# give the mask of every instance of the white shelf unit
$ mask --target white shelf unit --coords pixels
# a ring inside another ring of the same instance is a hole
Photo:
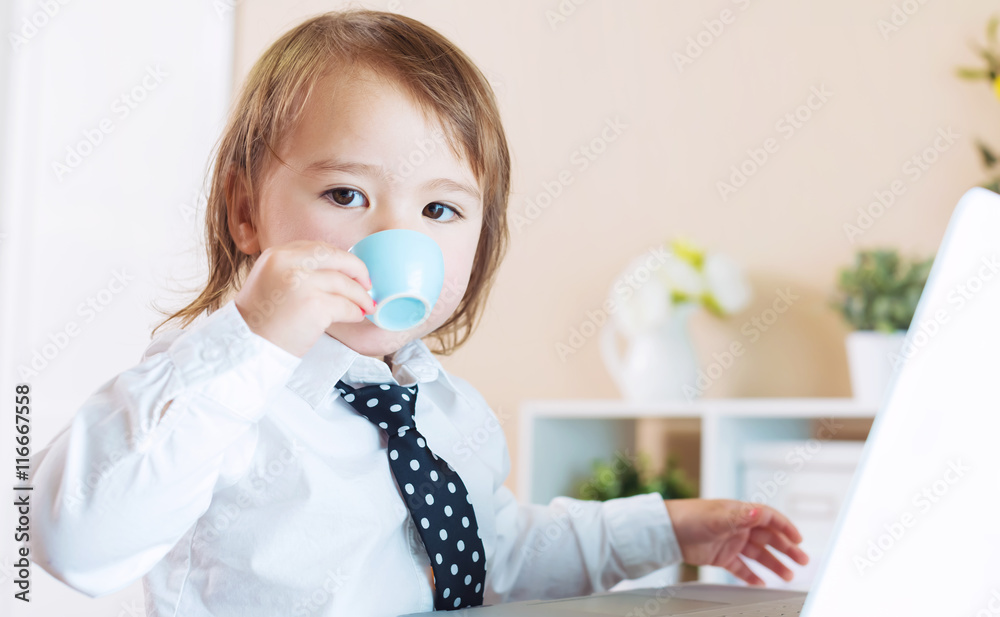
[[[531,503],[546,504],[555,496],[572,494],[576,481],[592,474],[592,462],[596,457],[610,462],[616,455],[636,451],[636,423],[641,418],[700,419],[700,477],[699,496],[705,498],[740,498],[741,453],[747,444],[778,440],[807,440],[813,437],[815,423],[827,419],[872,419],[877,411],[875,407],[863,405],[850,398],[787,398],[727,398],[645,404],[615,399],[534,399],[523,401],[520,406],[519,429],[520,454],[517,469],[520,494]],[[701,567],[698,579],[706,582],[733,583],[737,580],[721,568]]]

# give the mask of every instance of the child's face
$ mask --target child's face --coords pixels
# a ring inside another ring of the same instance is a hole
[[[410,341],[430,333],[451,316],[466,290],[479,238],[483,213],[479,187],[466,161],[453,156],[436,121],[429,122],[405,94],[366,71],[352,76],[330,76],[320,81],[303,110],[300,122],[277,151],[293,170],[276,162],[261,192],[257,238],[259,250],[300,239],[321,240],[346,250],[369,234],[392,228],[414,229],[434,238],[443,252],[445,268],[444,287],[430,318],[420,327],[402,333],[382,330],[366,319],[359,322],[336,322],[325,332],[360,353],[381,359]],[[341,168],[334,170],[308,169],[312,164],[336,159]],[[344,165],[367,165],[385,168],[386,175],[355,169],[344,169]],[[459,189],[459,185],[470,188],[474,195]]]

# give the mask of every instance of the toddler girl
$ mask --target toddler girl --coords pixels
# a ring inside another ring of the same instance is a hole
[[[356,9],[319,15],[287,32],[266,50],[250,71],[219,143],[207,208],[208,283],[200,295],[164,322],[179,320],[182,327],[155,335],[139,364],[108,380],[80,407],[70,424],[32,461],[38,527],[32,551],[42,568],[92,598],[117,591],[142,576],[148,616],[376,616],[589,594],[681,561],[721,566],[750,583],[760,583],[740,555],[790,577],[768,545],[805,564],[797,529],[768,506],[725,500],[664,500],[656,493],[600,502],[557,497],[547,505],[520,504],[503,484],[510,470],[508,451],[495,414],[473,385],[445,371],[424,340],[434,342],[436,354],[449,354],[466,340],[477,323],[508,240],[506,218],[511,162],[496,103],[487,81],[466,55],[430,27],[401,15]],[[365,264],[346,250],[368,234],[396,228],[417,230],[434,239],[444,252],[445,286],[427,322],[404,332],[383,331],[365,317],[373,308]],[[409,404],[410,424],[394,429],[368,416],[359,391],[375,401],[378,388],[395,397],[387,415]],[[430,473],[419,489],[399,478],[402,443],[424,457],[408,461],[415,473]],[[485,428],[491,438],[474,450],[465,438]]]

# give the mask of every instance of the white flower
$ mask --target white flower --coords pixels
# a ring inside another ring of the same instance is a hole
[[[674,292],[693,298],[700,296],[704,289],[704,280],[700,273],[690,263],[671,253],[664,263],[658,268],[656,273],[669,293]]]
[[[737,312],[746,306],[750,298],[750,287],[742,270],[736,262],[723,255],[713,254],[706,257],[703,268],[708,293],[712,295],[719,307],[728,315]]]

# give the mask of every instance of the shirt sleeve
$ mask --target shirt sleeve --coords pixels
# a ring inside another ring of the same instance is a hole
[[[481,450],[489,450],[489,466],[497,471],[493,488],[493,503],[497,536],[494,554],[487,564],[484,604],[496,604],[525,600],[557,599],[603,592],[625,579],[634,579],[682,561],[682,555],[664,500],[659,493],[651,493],[603,501],[582,500],[563,496],[553,498],[547,505],[519,503],[512,492],[503,484],[510,472],[511,463],[504,432],[498,431],[498,441]],[[472,408],[489,413],[495,425],[500,425],[499,420],[479,392],[464,380],[452,375],[450,378],[467,398]]]
[[[257,440],[257,423],[266,411],[265,402],[272,390],[283,385],[302,360],[251,331],[232,300],[193,327],[160,335],[148,348],[140,363],[110,379],[84,401],[69,423],[45,448],[34,455],[31,466],[35,521],[30,543],[34,561],[57,579],[92,598],[115,592],[145,574],[164,556],[208,508],[214,493],[248,468]]]
[[[518,503],[508,487],[501,485],[495,492],[497,540],[495,555],[489,565],[484,602],[490,604],[527,600],[556,599],[604,592],[623,580],[641,577],[658,569],[682,562],[681,553],[662,495],[651,493],[603,501],[581,500],[562,496],[553,498],[547,505]],[[509,470],[509,458],[505,456],[505,470]]]

